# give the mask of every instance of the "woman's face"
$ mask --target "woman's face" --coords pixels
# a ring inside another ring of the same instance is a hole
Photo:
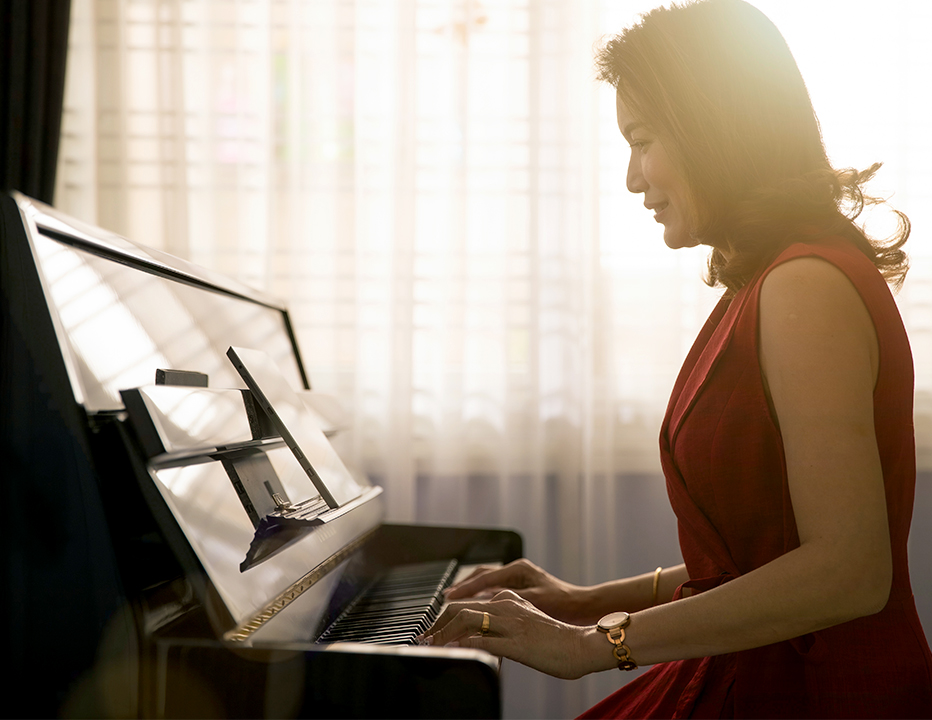
[[[689,225],[689,194],[686,184],[674,167],[658,137],[630,114],[620,97],[616,96],[618,126],[631,149],[626,181],[628,190],[633,193],[644,193],[644,206],[653,212],[655,221],[664,226],[664,243],[671,248],[694,247],[699,242],[691,236]]]

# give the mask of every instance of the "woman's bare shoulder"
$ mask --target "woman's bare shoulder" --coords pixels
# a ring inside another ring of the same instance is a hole
[[[807,405],[815,394],[824,401],[833,389],[841,395],[866,393],[868,400],[877,376],[878,364],[877,336],[871,317],[858,291],[845,273],[831,263],[818,257],[805,256],[789,260],[774,267],[763,281],[760,296],[760,359],[763,373],[770,390],[793,405]]]
[[[763,281],[760,294],[760,309],[762,321],[783,319],[790,322],[815,324],[817,330],[819,324],[829,323],[834,324],[847,321],[873,333],[873,328],[869,313],[858,291],[847,275],[836,265],[818,256],[808,255],[787,260],[770,269]]]

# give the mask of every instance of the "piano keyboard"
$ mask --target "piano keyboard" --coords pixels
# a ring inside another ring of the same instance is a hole
[[[439,615],[444,603],[442,591],[452,583],[457,566],[457,560],[438,561],[397,566],[389,569],[379,577],[345,609],[319,638],[319,643],[356,642],[386,645],[414,645],[416,637],[430,627]]]

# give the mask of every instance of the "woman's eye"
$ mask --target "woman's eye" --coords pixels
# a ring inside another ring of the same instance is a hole
[[[635,140],[628,145],[633,149],[644,150],[648,143],[646,140]]]

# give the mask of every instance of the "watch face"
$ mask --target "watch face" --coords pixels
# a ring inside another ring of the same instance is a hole
[[[600,619],[597,626],[602,630],[607,631],[617,627],[623,627],[627,625],[629,621],[629,613],[625,612],[615,612],[607,615]]]

